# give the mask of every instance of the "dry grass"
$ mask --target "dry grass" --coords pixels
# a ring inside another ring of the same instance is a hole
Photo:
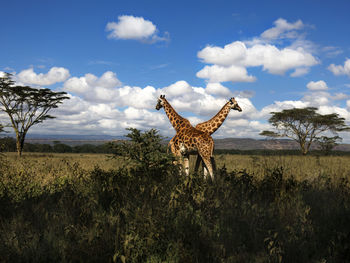
[[[247,155],[237,155],[221,154],[215,156],[216,163],[218,168],[225,166],[228,171],[239,171],[246,170],[248,174],[253,174],[258,177],[262,177],[271,169],[283,167],[285,176],[289,177],[293,176],[296,180],[313,180],[321,175],[327,175],[336,178],[346,178],[350,179],[350,156],[295,156],[291,155],[285,156],[269,156]],[[195,157],[191,157],[191,167],[194,167],[195,161]]]
[[[103,170],[107,171],[108,170],[118,168],[122,165],[121,161],[111,158],[111,155],[103,154],[81,154],[59,153],[24,153],[21,159],[19,158],[16,153],[6,153],[4,158],[7,171],[13,174],[24,174],[29,175],[43,186],[48,184],[59,177],[62,178],[73,176],[78,172],[88,174],[88,173],[83,172],[92,170],[97,166]]]
[[[252,155],[240,155],[220,154],[215,156],[216,163],[218,168],[225,166],[228,171],[240,171],[244,170],[248,173],[258,177],[262,177],[271,169],[283,167],[285,177],[293,177],[298,180],[302,180],[306,179],[312,181],[320,176],[325,175],[335,179],[342,178],[350,179],[350,156],[262,156]],[[23,157],[19,159],[15,153],[6,153],[5,156],[10,169],[17,173],[25,170],[44,181],[61,176],[72,174],[72,170],[78,167],[82,170],[91,170],[97,166],[105,171],[120,168],[124,162],[120,159],[111,158],[111,155],[105,154],[67,154],[51,153],[47,154],[33,153],[24,153]],[[191,156],[190,163],[192,170],[195,163],[195,156]]]
[[[121,159],[112,159],[103,154],[26,154],[20,159],[13,153],[6,155],[6,164],[0,167],[0,262],[28,262],[35,261],[54,262],[58,261],[109,262],[155,262],[348,262],[350,207],[350,157],[274,156],[216,155],[217,168],[225,166],[228,172],[220,171],[221,178],[211,183],[200,176],[193,175],[187,176],[179,175],[169,161],[164,171],[161,162],[153,169],[117,169],[124,164]],[[228,173],[233,170],[246,172]],[[193,167],[195,157],[190,159]]]

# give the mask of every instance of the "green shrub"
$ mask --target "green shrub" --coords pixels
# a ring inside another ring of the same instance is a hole
[[[35,175],[24,172],[12,175],[8,170],[0,179],[0,262],[186,262],[349,262],[350,234],[350,183],[347,179],[333,180],[325,174],[313,181],[297,180],[292,177],[285,178],[283,167],[266,170],[265,176],[258,177],[243,170],[229,172],[224,168],[217,170],[217,179],[213,182],[205,180],[202,175],[194,174],[187,176],[180,174],[178,169],[172,165],[172,160],[159,145],[156,133],[146,135],[132,131],[137,136],[129,142],[130,148],[124,154],[134,166],[105,171],[98,167],[88,172],[75,164],[70,175],[55,178],[50,184],[43,185],[33,180]],[[138,147],[141,152],[133,160],[133,150]]]

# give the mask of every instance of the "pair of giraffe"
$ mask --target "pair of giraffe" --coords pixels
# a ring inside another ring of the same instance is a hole
[[[173,154],[178,157],[183,157],[183,164],[186,174],[189,175],[189,155],[198,153],[195,169],[196,172],[202,159],[204,166],[204,174],[206,177],[209,172],[210,177],[214,180],[212,161],[213,156],[214,142],[211,136],[222,124],[228,115],[231,109],[235,110],[242,111],[236,100],[232,97],[221,109],[215,116],[206,122],[200,123],[193,127],[189,121],[178,114],[165,98],[165,95],[160,95],[156,107],[157,110],[163,107],[170,122],[176,131],[176,135],[169,142],[170,147]]]

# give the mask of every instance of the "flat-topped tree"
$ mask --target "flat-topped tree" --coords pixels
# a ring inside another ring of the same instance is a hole
[[[269,122],[277,131],[264,131],[259,134],[263,136],[274,137],[285,137],[290,138],[298,142],[301,151],[303,155],[307,154],[311,145],[318,137],[321,133],[329,131],[336,135],[338,132],[345,131],[350,131],[350,127],[345,124],[345,119],[340,117],[335,113],[323,115],[316,112],[318,108],[310,107],[300,108],[287,109],[280,112],[271,112],[272,116],[269,120]]]
[[[4,76],[0,77],[0,110],[6,113],[9,117],[10,121],[10,125],[14,130],[16,134],[16,144],[18,155],[21,156],[24,144],[25,137],[29,129],[34,125],[42,122],[47,119],[56,118],[47,113],[53,108],[57,108],[59,104],[63,102],[64,99],[69,99],[66,92],[55,92],[49,89],[44,88],[38,89],[27,86],[21,86],[15,85],[15,82],[11,79],[12,75],[5,72]]]

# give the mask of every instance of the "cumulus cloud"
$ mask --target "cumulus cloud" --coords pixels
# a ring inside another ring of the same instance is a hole
[[[80,125],[93,131],[100,129],[109,129],[120,132],[127,127],[133,127],[143,129],[157,128],[165,135],[173,135],[174,131],[169,121],[163,111],[155,111],[155,106],[159,95],[164,94],[177,112],[193,121],[203,121],[208,119],[215,115],[233,94],[225,87],[220,84],[210,84],[205,88],[192,86],[186,81],[178,81],[166,87],[159,89],[150,86],[142,87],[123,86],[117,78],[115,73],[107,72],[100,77],[90,74],[86,74],[81,77],[73,77],[67,80],[64,85],[64,90],[68,92],[73,93],[71,103],[62,106],[60,113],[66,122],[60,122],[66,126],[69,122],[73,125]],[[238,95],[236,99],[246,114],[255,109],[249,99]],[[229,118],[235,118],[244,116],[235,116],[236,112],[232,112]],[[86,123],[82,120],[87,118],[91,121]],[[69,118],[64,117],[65,114],[70,114]],[[234,91],[238,94],[243,93],[239,91]],[[196,116],[202,116],[200,119]]]
[[[180,96],[184,94],[188,94],[188,93],[192,92],[192,88],[188,82],[182,80],[180,81],[175,82],[177,83],[172,84],[169,86],[164,88],[163,91],[165,93],[170,96]]]
[[[301,68],[296,68],[294,72],[289,75],[292,77],[297,77],[305,75],[308,73],[309,73],[310,69],[310,68],[305,67],[305,68],[303,67],[299,67]]]
[[[340,65],[331,64],[328,68],[333,74],[337,76],[340,75],[346,75],[350,77],[350,59],[348,59],[344,62],[344,66]]]
[[[78,78],[79,77],[73,77],[67,80],[64,84],[64,90],[71,93],[78,95],[88,101],[103,101],[108,102],[113,100],[118,94],[116,88],[117,87],[121,86],[121,82],[117,78],[116,74],[110,71],[106,71],[100,78],[90,73],[86,74],[82,77]]]
[[[27,85],[29,85],[34,84],[32,85],[47,86],[52,85],[56,83],[65,81],[70,75],[69,70],[62,67],[52,67],[46,74],[40,73],[38,74],[34,72],[33,68],[30,68],[22,71],[15,76],[18,80],[18,81]]]
[[[264,70],[268,71],[269,73],[283,75],[287,70],[296,69],[292,76],[299,76],[308,73],[308,68],[319,63],[319,62],[312,54],[307,52],[301,47],[296,49],[286,48],[280,49],[275,46],[268,44],[257,44],[250,47],[240,41],[236,41],[232,43],[223,47],[225,48],[208,46],[197,53],[198,57],[205,63],[215,64],[216,68],[215,68],[218,73],[218,67],[226,69],[232,67],[244,69],[239,72],[241,76],[241,81],[252,81],[252,75],[248,79],[245,67],[253,67],[262,66]],[[235,73],[237,74],[237,70],[232,72],[234,75],[233,80],[239,79]],[[197,72],[197,76],[202,77],[206,77],[209,75],[199,74]],[[208,72],[207,66],[201,71]],[[225,78],[231,80],[228,76]],[[211,73],[216,76],[215,72]],[[219,72],[218,75],[222,75]]]
[[[282,18],[278,18],[274,23],[275,26],[265,31],[260,35],[263,39],[267,39],[288,38],[295,38],[297,35],[296,30],[302,29],[304,26],[303,21],[299,20],[293,23],[289,23],[289,22]]]
[[[309,105],[309,103],[304,101],[297,100],[295,101],[291,100],[287,100],[285,101],[276,101],[272,104],[266,106],[261,109],[256,117],[258,118],[256,119],[267,119],[272,116],[271,115],[270,113],[273,112],[277,112],[281,111],[285,109],[297,108],[301,108],[308,107]]]
[[[166,31],[164,38],[157,35],[158,31],[156,26],[150,20],[146,20],[142,17],[138,17],[126,15],[118,16],[118,22],[111,22],[107,23],[106,27],[106,31],[110,31],[107,37],[112,39],[137,40],[154,42],[161,41],[165,41],[169,40],[169,36]]]
[[[217,83],[218,82],[225,82],[229,81],[234,82],[253,82],[257,79],[256,78],[250,75],[248,75],[246,68],[239,66],[233,65],[229,67],[225,67],[217,65],[212,65],[214,66],[206,66],[196,74],[197,77],[207,79],[211,82]]]
[[[208,94],[212,94],[224,97],[228,97],[228,96],[232,95],[231,91],[220,83],[208,83],[205,90]]]
[[[155,107],[157,100],[156,101],[158,92],[159,93],[154,87],[151,86],[147,86],[144,88],[127,86],[121,87],[123,88],[118,89],[118,96],[114,98],[116,104],[121,107],[130,106],[131,106],[138,109],[142,109],[146,108],[148,109],[152,109]]]
[[[294,23],[290,23],[281,18],[275,21],[275,26],[263,32],[261,36],[249,41],[235,41],[222,47],[216,46],[208,46],[204,48],[197,53],[198,58],[204,63],[214,65],[210,66],[206,66],[197,73],[197,77],[208,79],[211,82],[223,82],[227,81],[238,82],[250,82],[255,81],[255,77],[247,73],[247,68],[254,67],[260,67],[271,74],[283,75],[288,71],[294,70],[289,76],[298,77],[307,74],[312,66],[321,63],[311,52],[313,44],[311,42],[301,38],[295,31],[304,28],[303,22],[299,20]],[[283,47],[278,47],[273,44],[273,40],[286,38],[293,39],[292,45]]]
[[[315,82],[313,81],[311,81],[307,84],[307,88],[310,90],[317,91],[323,90],[327,90],[328,88],[326,83],[322,80]]]

